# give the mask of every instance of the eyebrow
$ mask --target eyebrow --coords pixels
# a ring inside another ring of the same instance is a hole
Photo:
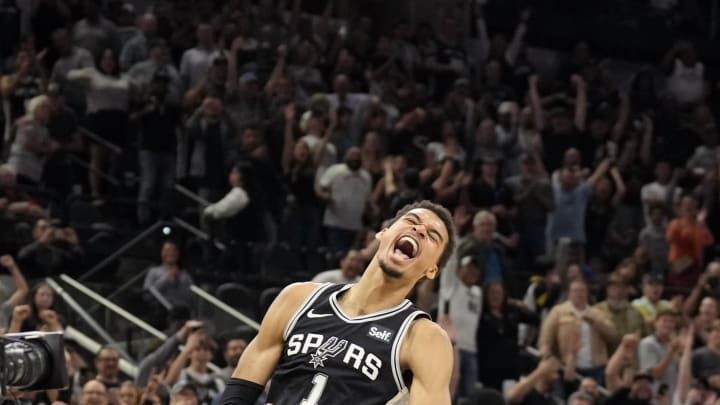
[[[426,225],[425,225],[428,230],[429,235],[430,234],[434,234],[438,238],[440,242],[444,242],[444,239],[439,231],[437,231],[434,227],[430,227]],[[420,219],[419,215],[415,214],[415,213],[410,212],[405,215],[411,217],[416,221],[420,223],[422,223],[421,219]]]

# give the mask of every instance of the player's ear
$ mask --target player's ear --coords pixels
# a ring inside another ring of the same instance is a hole
[[[424,275],[429,279],[433,279],[438,276],[437,275],[439,271],[438,267],[439,266],[435,265],[425,271]]]

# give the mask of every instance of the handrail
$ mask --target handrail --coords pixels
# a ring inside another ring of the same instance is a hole
[[[82,135],[110,150],[116,154],[122,154],[123,151],[122,148],[109,141],[97,134],[83,126],[78,126],[78,132]]]
[[[150,286],[148,290],[149,290],[150,294],[168,311],[172,309],[172,305],[154,286]]]
[[[103,346],[78,330],[70,326],[66,326],[64,333],[66,339],[74,341],[82,347],[94,354],[98,352]],[[136,378],[138,373],[138,367],[122,357],[119,361],[119,367],[121,371],[132,378]]]
[[[181,185],[176,183],[174,189],[181,194],[201,205],[206,206],[210,205],[210,202],[185,187]]]
[[[173,223],[200,238],[206,241],[211,241],[217,249],[223,251],[227,249],[225,244],[213,238],[207,233],[197,228],[180,218],[174,216]]]
[[[90,298],[104,306],[121,317],[150,334],[158,338],[163,340],[167,338],[167,335],[153,327],[144,321],[103,297],[84,285],[65,274],[61,274],[59,278]]]
[[[80,281],[86,280],[97,272],[105,267],[145,238],[163,225],[163,222],[158,221],[132,239],[109,256],[79,277]]]
[[[65,274],[60,274],[61,279],[92,299],[119,315],[129,322],[142,329],[159,339],[165,340],[169,337],[166,334],[143,321],[132,314],[106,299],[72,278]],[[208,363],[207,367],[212,371],[217,373],[221,373],[221,368],[212,363]]]
[[[229,315],[235,318],[256,330],[260,330],[260,325],[255,321],[238,311],[214,296],[208,293],[202,289],[195,285],[191,285],[191,291],[200,297],[204,299]]]
[[[110,294],[105,297],[106,299],[110,300],[117,296],[122,292],[123,292],[142,278],[149,272],[150,268],[146,268],[146,269],[136,275],[135,275],[123,284],[114,289]],[[94,312],[98,307],[97,303],[96,306],[90,309],[89,312]]]
[[[77,303],[72,296],[68,293],[54,280],[48,277],[45,281],[54,291],[58,296],[62,297],[65,302],[100,336],[106,343],[114,347],[126,358],[130,360],[133,360],[131,356],[110,336],[108,332],[103,329],[83,308],[82,306]]]
[[[96,174],[106,181],[110,183],[115,186],[117,186],[120,184],[118,179],[94,167],[86,161],[72,154],[68,154],[68,158],[74,163],[87,170]]]

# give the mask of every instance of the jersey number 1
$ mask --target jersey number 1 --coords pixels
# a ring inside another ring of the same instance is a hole
[[[320,398],[326,386],[328,376],[322,373],[319,373],[314,376],[312,381],[313,387],[308,396],[301,401],[300,405],[317,405]]]

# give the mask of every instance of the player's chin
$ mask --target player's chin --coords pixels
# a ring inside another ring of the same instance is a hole
[[[384,259],[380,261],[380,266],[384,273],[392,277],[400,278],[405,271],[409,268],[415,263],[416,259],[414,258],[409,258],[398,255],[390,251],[389,253]]]

